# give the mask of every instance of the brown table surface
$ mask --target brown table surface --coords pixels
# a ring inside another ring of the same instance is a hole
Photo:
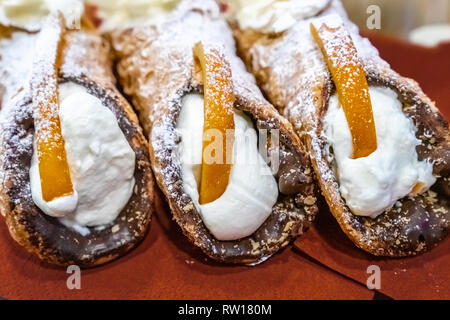
[[[378,265],[381,270],[381,285],[380,292],[390,297],[398,299],[450,299],[450,238],[446,240],[436,248],[418,257],[398,259],[377,258],[358,249],[353,244],[343,233],[326,208],[320,212],[313,226],[305,236],[298,239],[295,243],[296,248],[306,257],[313,260],[322,265],[362,284],[366,284],[368,276],[367,267],[371,265]],[[391,38],[372,32],[363,32],[379,50],[382,57],[388,61],[394,69],[403,75],[415,79],[422,87],[425,92],[434,100],[446,118],[450,119],[450,79],[448,75],[450,71],[450,43],[431,49],[407,43],[401,40]]]
[[[345,235],[341,230],[337,222],[327,210],[322,210],[316,219],[316,223],[312,227],[304,236],[296,240],[294,245],[303,256],[316,262],[344,276],[357,281],[362,285],[366,285],[369,275],[367,271],[368,267],[374,265],[380,267],[380,287],[379,292],[394,299],[450,299],[450,274],[449,270],[450,258],[450,239],[447,239],[437,247],[422,255],[415,257],[397,259],[376,257],[365,252],[356,247]]]
[[[374,292],[366,288],[363,281],[367,275],[363,267],[350,274],[343,272],[340,264],[353,262],[361,264],[360,256],[365,254],[354,248],[334,224],[336,237],[325,237],[320,232],[334,223],[327,209],[322,210],[315,226],[293,246],[287,248],[264,263],[255,267],[220,265],[206,258],[182,236],[176,224],[170,220],[168,208],[158,192],[157,212],[153,220],[150,232],[142,244],[127,256],[101,267],[82,271],[81,290],[68,290],[66,284],[68,275],[65,270],[45,265],[33,256],[27,253],[10,238],[4,223],[0,223],[0,253],[2,262],[0,266],[0,296],[11,299],[373,299]],[[449,99],[448,54],[441,55],[433,49],[425,49],[372,35],[371,36],[382,55],[402,74],[415,77],[432,98],[438,101],[438,105],[448,118],[450,112]],[[333,263],[323,258],[326,254],[315,255],[314,249],[325,250],[330,247],[351,258]],[[448,245],[431,251],[444,266],[449,266]],[[448,273],[441,289],[442,298],[448,298]],[[433,61],[416,57],[416,52],[424,56],[433,55]],[[398,48],[404,48],[404,57],[398,52]],[[405,276],[414,285],[415,278]],[[337,240],[342,242],[332,244]]]
[[[339,299],[372,299],[373,293],[366,288],[310,261],[295,253],[291,246],[268,261],[256,267],[218,265],[207,259],[181,235],[177,225],[169,219],[166,204],[159,200],[157,213],[149,234],[141,245],[128,255],[117,261],[98,268],[82,271],[81,282],[81,290],[67,290],[66,281],[68,275],[64,270],[53,268],[40,263],[38,259],[28,254],[10,238],[3,223],[0,226],[0,251],[2,258],[0,269],[0,295],[6,298],[25,299]]]

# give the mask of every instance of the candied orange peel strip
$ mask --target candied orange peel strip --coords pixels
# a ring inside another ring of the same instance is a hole
[[[202,43],[198,42],[194,48],[194,57],[199,61],[202,72],[202,79],[204,87],[204,127],[202,164],[201,173],[201,179],[199,189],[199,203],[204,204],[209,203],[219,198],[225,191],[228,185],[231,169],[232,149],[235,131],[234,115],[233,108],[235,100],[231,76],[231,67],[218,50],[212,48],[205,49]],[[220,136],[214,134],[219,132],[222,139],[222,161],[212,163],[205,158],[209,156],[205,151],[209,144],[214,142],[214,139]]]
[[[35,130],[35,143],[37,150],[41,185],[43,200],[48,201],[73,194],[74,190],[70,175],[70,172],[65,149],[65,143],[61,131],[59,112],[58,79],[58,67],[63,38],[65,32],[63,18],[59,15],[50,15],[46,21],[39,34],[36,45],[36,55],[33,66],[31,82],[31,86],[33,93],[33,103]]]
[[[355,159],[368,156],[377,149],[377,139],[372,107],[369,92],[369,87],[364,69],[358,58],[358,54],[351,37],[344,25],[342,21],[337,25],[330,26],[323,22],[319,27],[315,24],[311,23],[311,32],[315,40],[318,44],[324,56],[336,87],[340,103],[342,106],[345,114],[352,138],[353,151],[352,158]]]

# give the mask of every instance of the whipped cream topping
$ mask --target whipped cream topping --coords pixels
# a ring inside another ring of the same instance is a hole
[[[98,18],[102,19],[101,30],[106,31],[116,29],[121,29],[143,25],[156,24],[165,20],[166,16],[176,8],[180,0],[88,0],[86,3],[98,6]]]
[[[81,17],[84,11],[84,4],[82,0],[4,0],[0,2],[0,24],[22,28],[29,31],[36,31],[40,29],[43,22],[50,13],[61,11],[64,17],[68,28],[79,28]]]
[[[328,5],[329,0],[227,0],[225,1],[230,7],[226,17],[232,21],[237,21],[241,29],[254,29],[266,33],[279,33],[287,30],[299,21],[315,16]]]
[[[85,87],[69,82],[59,85],[61,131],[65,141],[65,147],[72,181],[76,192],[73,196],[63,197],[47,202],[43,200],[41,186],[37,153],[33,153],[30,171],[30,180],[32,196],[36,205],[46,214],[55,217],[60,217],[65,225],[76,226],[96,226],[105,225],[112,222],[126,205],[133,192],[134,184],[135,154],[118,125],[116,117],[98,98],[88,93]]]
[[[187,94],[182,101],[182,107],[177,126],[182,138],[178,146],[178,150],[182,164],[183,187],[192,199],[202,218],[204,223],[211,233],[219,240],[235,240],[251,235],[260,227],[270,214],[278,196],[278,186],[269,168],[258,151],[256,133],[250,119],[240,111],[235,110],[235,140],[233,148],[233,162],[228,185],[224,193],[216,200],[210,203],[200,205],[198,201],[199,197],[198,188],[201,172],[204,114],[204,103],[203,96],[198,94]]]
[[[388,88],[378,87],[369,87],[376,129],[378,149],[367,157],[351,159],[352,149],[352,142],[350,133],[343,109],[340,104],[337,95],[333,95],[330,99],[328,108],[324,121],[324,133],[328,142],[332,146],[336,164],[336,169],[342,197],[346,200],[346,204],[354,214],[362,216],[376,217],[386,210],[390,209],[397,201],[405,196],[419,194],[427,190],[435,183],[436,179],[433,175],[433,165],[427,161],[419,161],[416,148],[422,142],[416,138],[414,123],[402,113],[402,105],[394,91]]]

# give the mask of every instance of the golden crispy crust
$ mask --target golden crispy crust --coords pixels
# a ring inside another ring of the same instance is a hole
[[[143,135],[136,116],[131,107],[115,88],[109,45],[99,37],[79,32],[71,32],[65,36],[64,60],[60,73],[60,82],[72,81],[86,87],[90,93],[97,96],[117,117],[119,126],[136,154],[136,163],[135,174],[136,186],[128,203],[113,223],[103,228],[90,228],[89,234],[84,235],[64,226],[56,219],[43,214],[34,203],[31,197],[29,174],[30,163],[33,150],[33,122],[32,97],[27,83],[16,84],[11,87],[18,91],[8,93],[9,100],[5,102],[3,130],[1,137],[1,170],[2,182],[0,190],[0,206],[12,237],[20,244],[46,262],[59,265],[77,264],[81,267],[91,267],[106,263],[121,256],[137,245],[144,237],[149,227],[151,216],[154,210],[153,203],[154,180],[151,170],[148,151],[148,145]],[[18,38],[11,39],[28,42],[32,51],[35,36],[31,34],[23,34]],[[3,60],[8,64],[17,62]],[[0,67],[3,72],[8,68]],[[10,79],[9,85],[15,83]]]
[[[317,211],[314,186],[311,167],[303,146],[291,126],[264,98],[255,84],[253,77],[246,72],[243,64],[236,56],[231,32],[225,22],[220,19],[218,7],[214,1],[183,1],[170,18],[161,25],[135,28],[111,32],[109,36],[117,57],[117,68],[120,81],[125,93],[131,97],[137,110],[145,131],[150,137],[150,151],[153,169],[159,185],[168,200],[173,216],[185,235],[208,255],[216,260],[234,263],[256,264],[265,260],[307,229]],[[176,125],[182,97],[189,92],[201,92],[202,88],[199,83],[192,53],[193,46],[200,39],[205,46],[218,48],[230,63],[233,79],[234,93],[237,99],[236,106],[251,116],[258,127],[280,130],[281,148],[299,162],[297,168],[306,178],[302,191],[293,195],[285,196],[281,194],[268,219],[252,236],[236,241],[219,241],[213,237],[205,227],[194,203],[183,187],[179,157],[175,149],[180,138],[176,130]]]
[[[239,50],[247,65],[252,71],[269,99],[290,121],[303,141],[307,145],[320,187],[334,216],[347,236],[360,248],[375,255],[396,257],[414,255],[428,250],[444,239],[448,232],[450,224],[449,204],[450,138],[448,126],[434,105],[415,82],[397,75],[378,55],[378,51],[367,40],[359,36],[357,28],[348,21],[342,6],[338,0],[333,0],[330,6],[317,17],[300,22],[291,29],[281,34],[262,34],[253,30],[240,30],[237,24],[232,25]],[[338,14],[345,20],[356,45],[370,84],[389,87],[396,91],[403,103],[403,112],[412,119],[417,129],[417,136],[423,143],[418,149],[419,159],[429,159],[434,162],[434,174],[438,177],[438,181],[429,192],[411,199],[407,198],[399,200],[394,208],[374,219],[353,215],[341,197],[334,169],[335,165],[322,131],[322,118],[328,108],[328,99],[335,90],[321,53],[310,34],[309,26],[313,19],[329,20],[329,14]]]

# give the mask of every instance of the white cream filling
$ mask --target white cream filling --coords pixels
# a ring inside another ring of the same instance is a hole
[[[36,31],[40,29],[45,18],[51,13],[60,11],[63,14],[68,28],[75,28],[79,27],[81,17],[84,10],[84,4],[82,0],[4,0],[0,2],[0,23],[7,26],[12,26],[22,28],[31,31]]]
[[[350,209],[355,215],[376,217],[393,206],[397,200],[411,194],[416,184],[421,183],[420,188],[413,193],[421,193],[425,191],[435,183],[436,179],[432,174],[433,166],[429,161],[418,161],[416,146],[422,143],[415,135],[415,127],[411,120],[404,115],[401,104],[396,93],[391,89],[379,87],[370,87],[370,93],[377,136],[378,149],[367,157],[351,159],[352,149],[352,142],[350,133],[343,109],[339,103],[337,95],[331,97],[329,103],[328,110],[324,119],[324,133],[328,142],[333,148],[341,194]]]
[[[72,196],[59,198],[49,202],[43,200],[37,155],[34,151],[30,169],[30,179],[32,196],[36,205],[46,214],[55,217],[63,217],[61,221],[65,224],[74,227],[105,225],[112,222],[126,205],[132,194],[135,183],[134,175],[135,163],[135,154],[118,125],[116,117],[98,98],[88,93],[85,87],[70,82],[59,85],[61,131],[65,141],[65,146],[71,177],[76,193]]]
[[[183,99],[177,127],[182,139],[178,146],[178,150],[182,163],[182,169],[183,185],[186,191],[192,199],[202,218],[204,223],[211,233],[219,240],[235,240],[251,235],[260,227],[270,214],[278,196],[278,189],[276,181],[267,165],[258,151],[256,135],[251,120],[240,111],[235,110],[235,141],[233,147],[233,156],[234,160],[231,171],[228,185],[223,195],[211,203],[200,205],[198,201],[199,197],[198,188],[201,172],[204,114],[204,105],[203,96],[198,94],[188,94]]]
[[[227,0],[226,2],[231,6],[227,15],[228,19],[232,21],[237,21],[241,29],[254,29],[266,33],[276,33],[286,31],[299,21],[315,16],[328,5],[329,0]]]
[[[121,29],[143,25],[155,24],[164,21],[167,16],[178,4],[181,0],[88,0],[87,3],[96,5],[98,8],[98,17],[103,20],[100,28],[103,30]]]

